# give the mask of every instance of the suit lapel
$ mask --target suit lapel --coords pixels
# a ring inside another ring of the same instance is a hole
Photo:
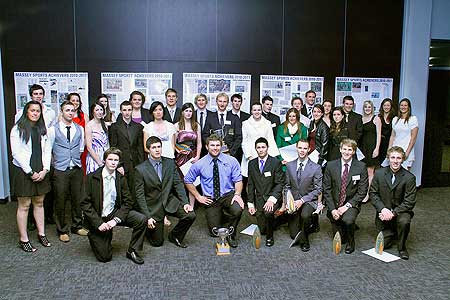
[[[128,143],[130,143],[130,137],[128,135],[127,126],[125,122],[126,121],[121,120],[119,124],[118,123],[119,127],[118,125],[120,131],[121,131],[123,136],[128,140]]]
[[[147,172],[147,174],[151,180],[153,177],[154,179],[157,183],[161,183],[161,181],[160,181],[157,173],[153,166],[147,158],[146,162],[147,166],[143,169]],[[164,166],[163,169],[164,171]]]

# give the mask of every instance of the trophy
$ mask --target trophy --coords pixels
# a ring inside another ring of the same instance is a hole
[[[234,232],[234,228],[235,227],[231,226],[228,228],[219,228],[215,227],[212,229],[212,233],[220,238],[220,241],[216,243],[216,254],[220,256],[224,255],[228,255],[231,254],[230,249],[230,247],[226,239],[229,236]]]
[[[225,139],[227,135],[227,131],[226,131],[223,126],[222,128],[215,130],[211,133],[217,135],[220,139],[222,143],[221,153],[229,153],[230,150],[229,149],[224,140],[226,140]]]
[[[341,241],[341,236],[339,232],[340,231],[337,231],[334,237],[333,242],[333,251],[337,256],[340,253],[342,244]]]
[[[260,248],[261,244],[261,234],[258,226],[256,226],[256,227],[253,234],[253,244],[256,250],[258,250]]]
[[[383,231],[380,231],[377,237],[375,245],[375,252],[380,255],[382,255],[384,247],[384,236],[382,232]]]
[[[285,204],[288,214],[291,214],[295,212],[295,204],[294,202],[295,200],[289,187],[284,187],[283,192],[283,200]]]

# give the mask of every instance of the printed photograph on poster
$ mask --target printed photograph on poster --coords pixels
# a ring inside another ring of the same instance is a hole
[[[323,87],[324,77],[302,76],[276,75],[260,75],[260,99],[266,96],[271,96],[273,100],[273,104],[272,113],[278,114],[283,122],[287,111],[291,106],[291,102],[292,98],[297,97],[304,99],[306,91],[313,90],[316,94],[316,103],[321,103],[323,98]]]
[[[208,73],[183,73],[183,102],[194,102],[195,97],[200,93],[205,94],[208,99],[207,109],[216,110],[216,97],[219,93],[224,92],[230,97],[235,93],[240,94],[243,98],[243,102],[241,108],[244,112],[249,112],[251,85],[251,75],[243,74],[230,74]],[[229,104],[229,109],[231,109],[231,104]]]
[[[362,112],[364,101],[371,100],[374,104],[376,110],[375,113],[378,113],[379,106],[383,99],[388,98],[392,99],[393,89],[393,78],[376,78],[354,77],[337,77],[335,80],[335,97],[336,105],[341,105],[343,98],[348,95],[352,96],[355,100],[354,111],[361,114]]]
[[[122,92],[123,84],[122,80],[120,79],[105,79],[103,80],[104,92]]]

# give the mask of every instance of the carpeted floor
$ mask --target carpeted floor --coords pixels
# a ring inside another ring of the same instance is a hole
[[[153,248],[146,242],[144,246],[145,265],[136,265],[124,257],[131,233],[131,229],[115,228],[113,243],[114,250],[113,261],[105,264],[97,262],[90,249],[87,238],[73,235],[70,243],[64,244],[57,239],[54,225],[47,226],[47,234],[53,246],[45,250],[37,241],[36,232],[30,233],[30,239],[38,249],[37,253],[28,254],[18,248],[18,235],[15,220],[16,202],[0,205],[0,288],[0,299],[234,299],[446,299],[450,299],[450,187],[419,190],[408,246],[411,260],[385,263],[365,255],[360,251],[372,248],[377,233],[374,227],[374,208],[370,205],[364,205],[356,223],[362,228],[356,232],[356,252],[350,255],[343,253],[337,256],[331,252],[331,230],[329,222],[325,216],[321,216],[321,231],[310,236],[311,250],[307,253],[301,252],[299,247],[288,249],[290,239],[284,226],[275,232],[275,244],[271,249],[264,246],[257,251],[253,248],[250,236],[239,235],[240,246],[232,251],[232,256],[218,257],[214,251],[214,239],[207,234],[205,218],[202,209],[197,209],[198,217],[185,239],[190,247],[181,249],[168,242],[159,248]],[[240,230],[256,221],[245,213],[240,224]],[[387,252],[398,255],[395,247]]]

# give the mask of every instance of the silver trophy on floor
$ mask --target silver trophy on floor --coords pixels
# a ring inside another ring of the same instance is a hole
[[[212,233],[220,238],[220,241],[216,243],[216,254],[220,256],[223,255],[227,255],[231,254],[230,249],[230,247],[227,241],[227,237],[231,235],[234,231],[234,227],[230,226],[229,228],[219,228],[215,227],[212,229]]]

